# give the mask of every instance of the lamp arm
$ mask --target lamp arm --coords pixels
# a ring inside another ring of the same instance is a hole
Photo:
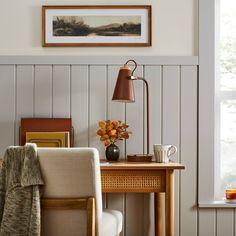
[[[135,80],[139,80],[143,81],[146,87],[146,103],[147,115],[146,119],[147,119],[146,123],[147,121],[147,128],[146,126],[147,131],[146,129],[147,135],[146,133],[147,137],[147,154],[149,154],[149,86],[147,80],[142,77],[134,76],[130,76],[130,79]]]
[[[135,67],[134,68],[131,73],[131,76],[133,76],[133,74],[137,67],[137,64],[135,60],[132,59],[128,60],[125,64],[126,66],[129,62],[133,62]]]

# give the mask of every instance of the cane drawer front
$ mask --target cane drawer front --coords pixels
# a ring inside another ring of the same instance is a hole
[[[102,191],[105,192],[165,192],[165,170],[129,170],[103,170],[101,175],[102,181]]]

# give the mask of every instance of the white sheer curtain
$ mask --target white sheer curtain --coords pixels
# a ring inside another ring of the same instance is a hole
[[[236,188],[236,0],[221,0],[220,5],[220,58],[219,82],[217,88],[217,95],[219,95],[218,106],[219,104],[219,117],[215,119],[219,121],[217,122],[219,126],[220,143],[218,148],[220,156],[219,161],[219,168],[216,168],[217,173],[220,178],[216,178],[216,181],[220,180],[220,184],[216,183],[217,190],[216,198],[220,198],[224,197],[225,188]]]

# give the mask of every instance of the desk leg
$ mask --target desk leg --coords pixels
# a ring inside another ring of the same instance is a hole
[[[162,198],[163,194],[161,193],[154,193],[155,209],[155,236],[162,236]]]
[[[166,187],[165,200],[165,204],[166,222],[166,236],[174,236],[174,192],[173,188],[174,180],[174,171],[172,170],[166,170]]]

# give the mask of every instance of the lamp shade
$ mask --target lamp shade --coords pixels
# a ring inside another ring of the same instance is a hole
[[[131,78],[132,72],[130,68],[126,65],[124,65],[124,66],[120,68],[113,95],[112,100],[127,103],[135,102],[134,90],[133,81]]]

